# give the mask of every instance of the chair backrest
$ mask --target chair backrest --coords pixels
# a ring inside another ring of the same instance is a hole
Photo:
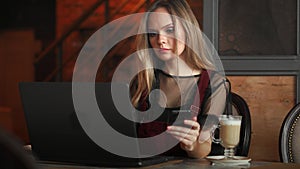
[[[242,97],[235,93],[232,93],[232,102],[231,100],[232,106],[232,111],[233,115],[240,115],[242,116],[242,120],[240,136],[240,140],[239,144],[236,149],[236,155],[243,156],[248,156],[249,148],[250,148],[251,134],[252,130],[251,129],[251,119],[250,112],[248,106],[246,102]]]
[[[282,124],[280,132],[279,148],[281,161],[287,163],[300,163],[300,103],[297,103],[289,112],[286,116]]]
[[[236,148],[236,153],[234,153],[238,156],[248,156],[251,138],[251,119],[250,112],[248,106],[246,102],[242,97],[235,93],[231,92],[231,102],[232,114],[234,115],[238,115],[242,116],[242,121],[240,135],[240,140],[239,144]],[[223,155],[224,153],[224,149],[221,145],[213,143],[212,150],[210,154],[211,155]]]

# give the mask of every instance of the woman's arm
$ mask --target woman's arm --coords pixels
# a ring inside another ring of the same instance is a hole
[[[182,149],[184,149],[187,153],[189,157],[196,158],[203,158],[207,156],[211,151],[211,146],[212,142],[210,137],[209,139],[208,139],[203,142],[198,140],[198,141],[194,143],[194,148],[193,150],[189,150],[187,149],[186,151],[183,144],[181,144]]]

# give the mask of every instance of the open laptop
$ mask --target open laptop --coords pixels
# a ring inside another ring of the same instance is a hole
[[[131,158],[119,156],[109,152],[97,145],[85,132],[79,122],[74,108],[72,96],[72,82],[20,82],[19,87],[27,124],[32,150],[38,161],[71,163],[87,165],[108,166],[120,166],[124,167],[145,166],[165,162],[173,158],[174,157],[158,156],[147,158]],[[136,137],[136,124],[120,115],[114,105],[111,94],[111,83],[95,83],[95,92],[100,109],[102,114],[113,126],[116,130],[131,137]],[[128,86],[122,83],[122,87],[128,90]],[[103,133],[103,137],[105,137],[105,133]]]

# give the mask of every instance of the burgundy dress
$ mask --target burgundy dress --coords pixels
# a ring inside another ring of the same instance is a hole
[[[138,131],[139,137],[145,138],[146,137],[151,137],[159,134],[165,131],[168,125],[172,125],[173,123],[176,119],[178,115],[178,111],[174,111],[174,110],[178,110],[183,107],[179,106],[181,107],[164,108],[164,112],[155,120],[151,122],[145,123],[140,123],[138,127]],[[207,99],[209,92],[207,92],[209,87],[209,83],[210,81],[208,73],[210,73],[206,70],[203,70],[201,74],[193,77],[197,79],[197,86],[194,87],[198,87],[199,97],[195,97],[195,89],[194,92],[193,97],[189,98],[186,105],[183,105],[188,109],[193,105],[198,108],[198,122],[201,124],[199,121],[201,120],[199,115],[203,113],[202,109],[205,102],[204,100]],[[162,154],[164,155],[181,156],[187,156],[186,152],[185,151],[181,149],[179,142],[177,145],[166,152]],[[149,104],[149,97],[144,94],[142,94],[142,96],[140,100],[138,109],[141,111],[144,111],[148,109],[150,105]],[[165,144],[165,140],[161,140],[157,143],[156,144],[158,149],[162,147],[158,146]],[[158,71],[158,74],[162,74],[165,75],[163,71]],[[159,85],[156,85],[156,88],[159,88]],[[195,99],[195,98],[199,98],[200,99]],[[159,84],[159,82],[156,83]]]

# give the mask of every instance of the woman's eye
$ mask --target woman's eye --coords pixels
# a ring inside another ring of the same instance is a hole
[[[158,34],[155,32],[151,32],[147,34],[149,35],[147,36],[152,37],[154,37]]]
[[[175,28],[171,27],[167,29],[166,32],[169,33],[174,33],[174,29]]]

